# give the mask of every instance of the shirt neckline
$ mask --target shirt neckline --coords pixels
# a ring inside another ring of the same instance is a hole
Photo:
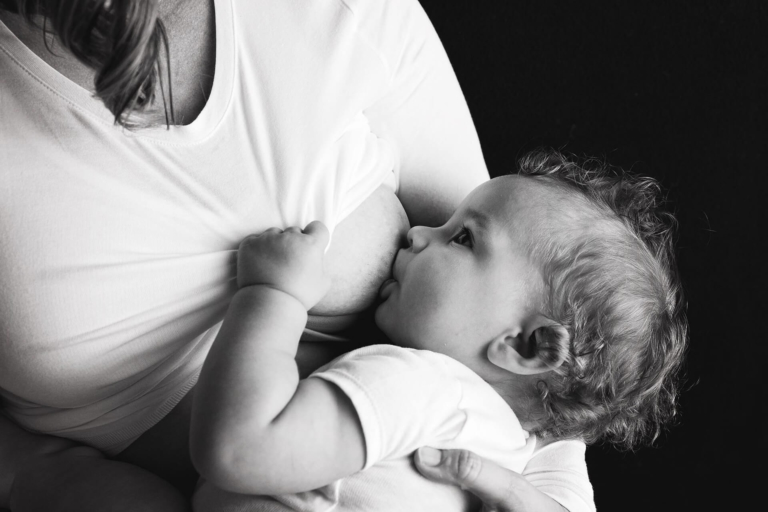
[[[191,144],[202,141],[213,133],[223,119],[231,100],[234,84],[235,53],[234,42],[235,36],[231,0],[214,0],[216,36],[216,58],[213,84],[210,95],[203,109],[192,123],[185,125],[160,126],[139,129],[131,131],[114,125],[114,116],[99,100],[93,97],[91,93],[57,71],[26,46],[0,20],[0,48],[18,65],[50,91],[79,110],[84,112],[101,123],[122,131],[126,137],[169,144]]]

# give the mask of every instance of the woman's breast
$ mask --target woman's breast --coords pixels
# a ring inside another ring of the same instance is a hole
[[[303,173],[289,174],[288,187],[274,180],[282,176],[275,167],[264,178],[255,164],[239,153],[227,160],[226,132],[211,142],[213,148],[186,149],[184,157],[149,144],[137,151],[133,141],[107,131],[96,131],[82,147],[98,147],[96,136],[112,137],[108,149],[88,155],[33,151],[33,163],[23,167],[24,151],[12,152],[9,168],[25,170],[14,174],[12,187],[0,188],[0,231],[9,242],[0,249],[0,388],[30,402],[60,408],[84,407],[128,391],[139,396],[181,366],[191,373],[199,363],[191,355],[194,340],[220,321],[235,290],[236,247],[242,238],[273,226],[300,225],[318,218],[332,223],[335,198],[345,190],[322,167],[313,182]],[[391,188],[382,185],[371,194],[337,225],[327,258],[327,265],[334,287],[312,313],[330,316],[359,312],[372,304],[408,224],[401,206]],[[307,186],[308,181],[328,186],[320,193]],[[53,144],[40,136],[39,148]],[[182,165],[190,161],[197,163],[193,169]]]
[[[330,275],[332,283],[330,291],[310,312],[315,315],[329,316],[356,313],[370,307],[376,299],[380,285],[390,275],[392,262],[398,249],[402,247],[409,225],[405,211],[391,187],[383,183],[359,206],[336,227],[331,244],[326,254],[326,270]]]

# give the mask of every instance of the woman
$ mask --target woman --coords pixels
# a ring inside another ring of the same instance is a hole
[[[27,429],[94,446],[116,459],[149,469],[183,487],[195,480],[186,453],[187,411],[197,374],[234,288],[234,252],[241,237],[277,225],[303,225],[321,219],[334,232],[327,259],[334,286],[314,310],[300,358],[308,370],[348,347],[329,342],[372,303],[408,223],[434,225],[443,222],[466,193],[488,177],[471,118],[446,55],[424,12],[414,0],[363,2],[330,0],[281,2],[267,1],[2,1],[0,13],[0,145],[3,164],[0,227],[4,235],[0,277],[0,395],[6,416]],[[545,446],[531,461],[525,475],[539,490],[515,475],[488,469],[466,473],[447,455],[441,468],[454,468],[443,479],[474,481],[481,497],[510,504],[521,498],[526,506],[579,509],[592,508],[581,443],[570,441]],[[56,494],[66,475],[69,489],[80,484],[92,499],[113,499],[117,490],[78,477],[71,450],[92,452],[53,437],[36,438],[4,420],[0,461],[27,461],[2,467],[0,498],[6,499],[13,480],[16,503]],[[27,13],[60,37],[49,41],[19,13]],[[104,476],[118,462],[103,460]]]

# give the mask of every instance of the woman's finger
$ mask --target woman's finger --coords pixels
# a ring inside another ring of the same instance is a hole
[[[490,510],[509,511],[515,510],[515,497],[512,491],[515,479],[522,478],[518,474],[506,469],[486,460],[467,450],[439,450],[428,447],[422,447],[416,453],[414,458],[418,471],[428,479],[458,486],[476,495]]]
[[[303,231],[305,234],[313,236],[321,245],[322,247],[327,248],[330,238],[330,233],[327,227],[321,221],[315,220],[310,223],[305,227]]]

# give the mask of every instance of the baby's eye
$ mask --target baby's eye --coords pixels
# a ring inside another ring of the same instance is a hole
[[[473,246],[473,242],[472,238],[471,233],[468,228],[462,227],[460,231],[451,241],[458,244],[467,246],[471,248]]]

